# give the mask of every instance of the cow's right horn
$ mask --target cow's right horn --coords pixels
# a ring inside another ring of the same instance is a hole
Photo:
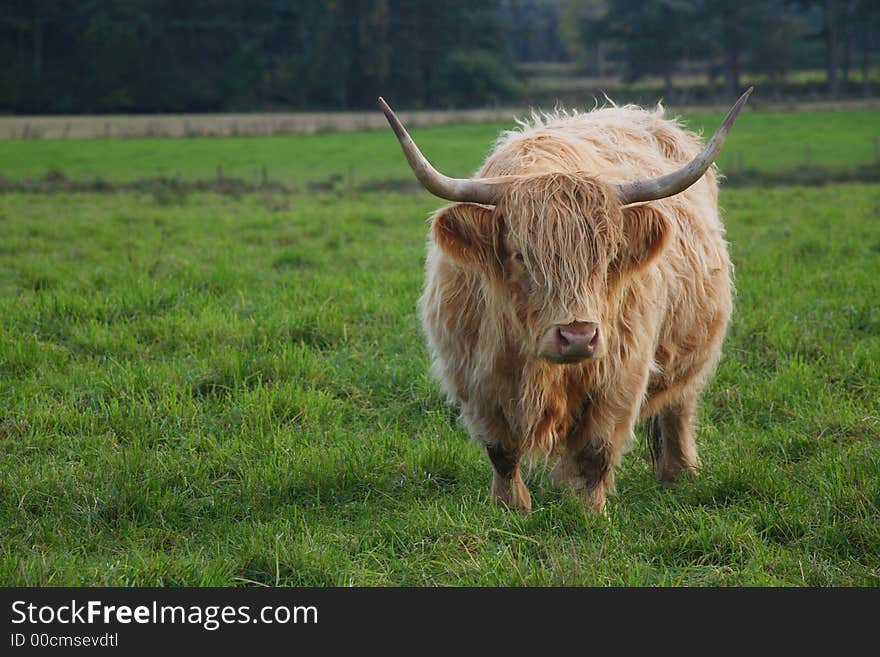
[[[443,199],[459,202],[470,202],[488,205],[495,205],[498,197],[497,188],[493,185],[478,179],[463,179],[451,178],[438,172],[422,154],[400,121],[382,97],[378,101],[391,127],[398,139],[405,155],[416,177],[429,192]]]
[[[637,180],[621,183],[618,187],[618,196],[623,204],[633,203],[661,199],[680,193],[695,183],[706,172],[720,152],[725,140],[737,117],[753,90],[751,86],[738,100],[728,113],[723,122],[704,149],[687,165],[669,174],[655,178]]]

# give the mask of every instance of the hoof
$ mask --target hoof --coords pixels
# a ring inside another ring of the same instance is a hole
[[[661,461],[656,464],[655,469],[655,477],[659,482],[669,484],[673,483],[682,478],[691,477],[695,477],[698,472],[698,467],[694,465],[685,463],[670,463]]]
[[[498,481],[497,479],[493,482],[492,491],[492,498],[494,503],[503,508],[519,510],[530,514],[532,508],[530,492],[521,479],[510,482]]]

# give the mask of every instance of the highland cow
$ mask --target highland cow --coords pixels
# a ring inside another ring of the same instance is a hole
[[[434,195],[453,202],[432,215],[424,291],[419,305],[435,372],[451,402],[457,406],[470,435],[484,445],[493,469],[492,498],[503,505],[529,510],[532,498],[521,476],[521,458],[538,454],[559,457],[551,473],[552,481],[571,485],[592,511],[601,513],[614,484],[614,471],[640,420],[646,420],[655,445],[654,470],[659,481],[670,481],[699,467],[694,428],[698,397],[718,362],[732,307],[732,269],[718,208],[718,181],[713,162],[752,89],[737,101],[705,149],[696,135],[656,112],[630,106],[533,116],[518,129],[501,134],[491,155],[472,179],[451,179],[431,167],[386,102],[379,101],[418,180]]]

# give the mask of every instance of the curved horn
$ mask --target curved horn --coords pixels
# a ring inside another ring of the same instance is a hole
[[[618,185],[618,194],[623,204],[661,199],[680,193],[696,182],[712,164],[718,155],[731,128],[754,88],[750,86],[729,111],[722,124],[700,154],[685,166],[675,172],[655,178],[626,182]]]
[[[461,202],[470,202],[489,205],[497,204],[497,191],[494,186],[478,179],[463,179],[451,178],[438,172],[422,154],[401,123],[384,99],[380,97],[378,101],[391,127],[398,139],[406,157],[416,177],[425,188],[434,195],[447,200]]]

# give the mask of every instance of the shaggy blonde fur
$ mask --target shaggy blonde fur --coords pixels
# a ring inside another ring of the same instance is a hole
[[[531,500],[518,472],[520,456],[539,454],[560,456],[552,477],[577,489],[590,507],[601,512],[613,484],[613,471],[640,418],[656,417],[662,430],[662,447],[655,472],[663,481],[698,468],[692,425],[698,395],[718,360],[731,312],[732,271],[717,205],[717,177],[713,167],[696,184],[674,197],[622,208],[614,193],[615,183],[666,174],[688,163],[702,148],[698,137],[656,111],[627,106],[538,116],[501,136],[476,177],[512,176],[494,208],[460,203],[442,208],[433,217],[421,314],[433,360],[433,367],[451,402],[458,405],[470,434],[487,446],[495,471],[493,497],[508,505],[528,508]],[[537,357],[536,344],[547,328],[576,321],[597,322],[606,347],[602,357],[572,365],[553,364]]]

